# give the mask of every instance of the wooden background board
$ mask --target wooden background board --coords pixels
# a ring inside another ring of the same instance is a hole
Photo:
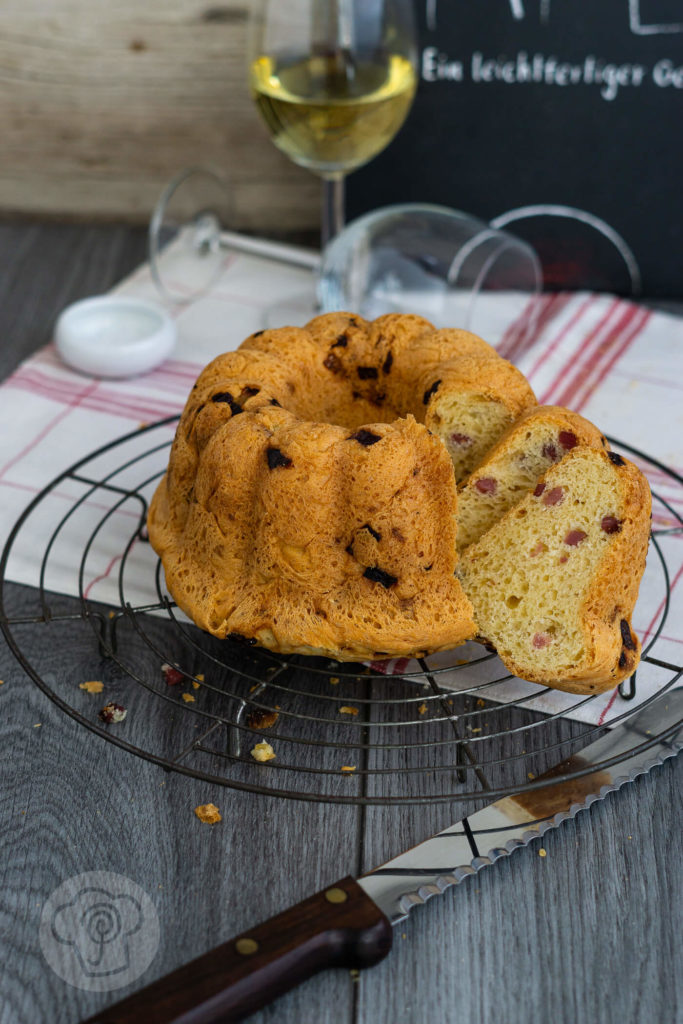
[[[215,166],[228,180],[234,200],[230,218],[232,227],[269,231],[312,228],[318,225],[320,184],[314,176],[291,164],[271,143],[251,101],[246,82],[246,50],[247,0],[177,0],[173,2],[124,0],[4,0],[0,8],[0,124],[2,131],[2,160],[0,164],[0,210],[101,219],[125,218],[145,223],[163,186],[180,169],[198,164]]]
[[[138,985],[149,981],[343,875],[367,869],[450,823],[458,814],[447,806],[360,809],[284,801],[236,792],[163,771],[93,736],[57,709],[21,671],[6,645],[0,640],[0,778],[0,1024],[72,1024],[115,1000],[113,995],[86,993],[61,981],[44,962],[37,942],[42,904],[62,881],[83,871],[117,871],[138,882],[155,902],[161,922],[161,949]],[[538,840],[419,910],[397,931],[390,958],[355,981],[346,970],[325,973],[252,1018],[254,1024],[341,1024],[449,1024],[458,1019],[480,1024],[526,1024],[533,1019],[608,1024],[673,1024],[683,1021],[680,920],[683,909],[680,846],[683,760],[679,756],[542,839],[547,857],[538,856]],[[0,226],[0,376],[5,376],[21,358],[47,341],[55,313],[72,298],[107,288],[144,256],[145,233],[127,228],[43,227],[14,223]],[[79,680],[87,670],[64,645],[54,644],[52,671],[63,680]],[[199,824],[192,809],[211,800],[220,807],[224,820],[215,827]],[[29,606],[33,595],[25,588],[10,588],[14,614]],[[43,626],[23,635],[28,646],[42,644]]]

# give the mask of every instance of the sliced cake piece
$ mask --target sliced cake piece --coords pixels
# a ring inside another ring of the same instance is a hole
[[[481,538],[462,553],[458,574],[473,606],[479,634],[494,646],[508,670],[521,678],[577,693],[595,693],[610,689],[633,672],[639,661],[640,645],[631,628],[630,620],[644,569],[650,526],[651,494],[646,480],[638,468],[616,453],[582,446],[571,449],[517,506],[507,511]]]
[[[535,395],[523,374],[509,362],[495,355],[463,355],[434,368],[427,369],[419,379],[416,391],[416,418],[424,418],[425,425],[442,439],[451,457],[457,482],[464,480],[507,429],[526,409],[537,406]]]
[[[533,489],[541,475],[568,452],[579,445],[609,449],[607,441],[597,428],[582,416],[567,409],[555,406],[539,406],[527,410],[507,431],[460,488],[458,500],[458,548],[462,549],[474,542],[499,519],[507,510],[520,502],[527,492]]]

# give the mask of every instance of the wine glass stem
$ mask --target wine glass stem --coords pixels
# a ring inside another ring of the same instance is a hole
[[[323,180],[321,239],[323,249],[343,229],[345,222],[345,186],[344,177],[340,176]]]

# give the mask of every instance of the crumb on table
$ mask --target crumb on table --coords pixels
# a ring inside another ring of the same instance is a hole
[[[216,805],[212,803],[209,803],[204,805],[200,805],[195,808],[195,814],[203,823],[214,824],[221,821],[222,817]]]
[[[87,681],[79,684],[79,688],[91,694],[97,694],[102,692],[104,688],[104,685],[102,681]]]

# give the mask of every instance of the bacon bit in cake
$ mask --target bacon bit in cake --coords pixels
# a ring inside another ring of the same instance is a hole
[[[450,435],[450,440],[452,444],[464,447],[470,447],[474,440],[469,436],[464,434],[455,432]]]
[[[497,489],[497,480],[494,478],[480,478],[475,483],[475,487],[481,494],[495,494]]]
[[[550,645],[552,641],[552,637],[546,633],[536,633],[533,638],[532,642],[534,649],[541,649]]]
[[[391,351],[389,351],[382,367],[382,370],[385,375],[389,375],[393,362],[393,355]]]
[[[276,755],[271,745],[266,742],[260,742],[255,745],[250,752],[253,759],[261,763],[263,763],[275,759]]]
[[[383,570],[377,567],[369,567],[364,570],[363,576],[373,582],[379,583],[387,590],[398,582],[398,578]]]
[[[335,374],[337,374],[341,372],[343,368],[340,359],[332,352],[330,352],[323,362],[323,366]]]
[[[266,448],[266,457],[269,468],[272,470],[276,468],[289,468],[292,464],[292,460],[281,452],[279,448]]]
[[[247,715],[246,719],[246,723],[250,728],[259,730],[263,729],[267,729],[273,726],[279,717],[277,712],[264,709],[251,709]]]
[[[558,560],[558,564],[565,564],[568,560],[569,556],[567,554],[563,554]]]
[[[108,702],[98,713],[98,717],[107,724],[117,723],[123,721],[127,714],[127,710],[122,706],[112,702]]]
[[[423,404],[426,405],[428,404],[431,398],[436,392],[441,384],[441,380],[439,379],[434,382],[424,393],[423,398]]]
[[[542,455],[546,458],[554,462],[558,460],[558,453],[556,447],[552,444],[545,444],[542,448]]]
[[[577,546],[585,540],[587,536],[587,533],[581,530],[575,529],[568,532],[564,539],[564,543],[570,546]]]
[[[176,685],[183,681],[185,677],[181,671],[167,663],[161,665],[161,670],[164,680],[168,686],[172,686]]]
[[[559,434],[558,439],[561,446],[566,450],[570,450],[577,446],[578,440],[575,434],[570,431],[561,431]]]
[[[543,504],[546,506],[553,506],[561,504],[565,495],[564,488],[558,486],[553,488],[544,495]]]
[[[381,539],[381,534],[377,531],[372,528],[367,522],[360,528],[367,530],[374,539],[379,542]]]
[[[356,768],[356,766],[352,766],[344,765],[345,766],[341,766],[341,772],[346,773],[351,773],[355,772]]]
[[[363,446],[370,446],[382,440],[381,434],[380,436],[371,431],[363,429],[361,429],[349,436],[348,440],[355,440]]]
[[[343,333],[337,337],[336,341],[331,345],[331,348],[341,347],[345,348],[348,344],[348,339],[347,335]]]
[[[357,374],[360,380],[378,379],[378,371],[376,367],[368,366],[357,366]]]
[[[338,709],[340,714],[349,714],[347,715],[357,716],[359,712],[358,708],[354,706],[342,706]]]
[[[547,546],[543,541],[539,540],[532,550],[531,549],[529,553],[530,557],[535,557],[547,551]]]
[[[222,817],[216,805],[212,803],[204,805],[200,805],[195,808],[195,814],[201,822],[213,825],[221,821]]]
[[[534,496],[539,497],[544,493],[546,485],[542,482],[537,484],[533,492]]]
[[[628,650],[635,651],[637,645],[633,638],[628,621],[625,619],[621,619],[620,624],[620,631],[624,647]]]
[[[87,681],[79,684],[79,688],[91,694],[97,694],[102,692],[104,688],[103,682],[99,681]]]
[[[601,529],[607,534],[612,534],[619,533],[621,530],[623,521],[612,515],[605,515],[601,521]]]
[[[625,460],[621,456],[614,452],[608,452],[608,457],[613,464],[620,467],[625,465]]]
[[[420,715],[424,715],[427,711],[427,707],[426,703],[423,702],[422,704],[418,706],[418,712]]]

